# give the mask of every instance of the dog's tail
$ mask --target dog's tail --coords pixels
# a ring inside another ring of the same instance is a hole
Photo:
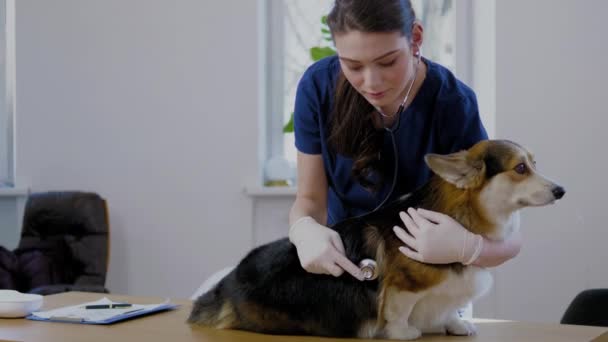
[[[225,278],[210,290],[203,294],[194,302],[192,310],[187,322],[191,324],[198,324],[220,329],[228,329],[236,327],[237,317],[233,306],[229,299],[223,296],[223,288],[226,278]]]

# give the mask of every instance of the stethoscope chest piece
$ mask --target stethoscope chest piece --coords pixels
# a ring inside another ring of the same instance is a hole
[[[377,266],[376,262],[374,260],[370,259],[364,259],[359,262],[359,267],[363,274],[364,278],[364,280],[373,280],[377,278],[378,277]]]

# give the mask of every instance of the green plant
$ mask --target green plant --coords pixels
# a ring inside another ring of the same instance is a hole
[[[283,128],[283,133],[290,133],[294,132],[294,112],[291,112],[290,118]]]
[[[322,59],[336,54],[335,49],[331,46],[316,46],[309,49],[310,56],[313,62],[318,61]],[[332,42],[331,33],[327,24],[327,16],[323,16],[321,19],[321,29],[323,40],[330,42]],[[294,130],[293,122],[294,120],[294,114],[292,111],[289,121],[284,125],[283,130],[284,133],[292,133]]]

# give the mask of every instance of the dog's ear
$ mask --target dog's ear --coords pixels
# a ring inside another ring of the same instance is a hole
[[[481,185],[484,181],[485,167],[484,161],[469,154],[467,150],[449,154],[450,155],[428,154],[425,157],[425,161],[431,170],[445,180],[459,188],[474,188]]]

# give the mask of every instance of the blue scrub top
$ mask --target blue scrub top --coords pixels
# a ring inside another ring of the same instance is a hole
[[[470,88],[460,81],[446,68],[427,59],[423,59],[427,66],[426,78],[411,104],[400,114],[399,123],[394,130],[398,153],[398,173],[395,188],[388,202],[419,187],[429,179],[431,173],[424,161],[424,156],[428,153],[446,154],[469,148],[477,142],[488,138],[480,118],[476,97]],[[362,187],[351,175],[353,159],[331,152],[328,142],[329,131],[329,119],[333,106],[335,89],[341,67],[336,55],[322,59],[310,66],[301,78],[297,89],[294,114],[295,145],[300,152],[308,154],[322,154],[327,179],[330,186],[328,192],[328,226],[349,217],[361,215],[374,209],[384,200],[391,188],[394,167],[388,168],[390,174],[386,175],[383,188],[373,193]],[[380,155],[394,157],[390,133],[385,131],[384,148]]]

